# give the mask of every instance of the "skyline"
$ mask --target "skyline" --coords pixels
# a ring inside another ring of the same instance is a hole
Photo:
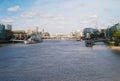
[[[63,34],[69,33],[76,30],[85,28],[86,27],[91,27],[95,28],[97,24],[98,29],[99,28],[107,28],[108,25],[112,25],[120,22],[120,17],[119,15],[120,11],[118,11],[120,8],[119,4],[120,2],[120,1],[116,0],[76,0],[77,1],[73,0],[0,0],[0,23],[7,24],[5,23],[12,24],[14,30],[15,29],[22,29],[27,30],[34,27],[44,28],[47,32],[49,32],[53,34],[60,33],[65,33]]]

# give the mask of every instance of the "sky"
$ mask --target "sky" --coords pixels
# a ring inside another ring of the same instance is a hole
[[[39,27],[39,29],[43,29],[44,27],[44,30],[52,34],[67,34],[71,32],[77,31],[83,29],[87,27],[98,28],[98,29],[107,28],[109,24],[111,26],[115,24],[120,22],[120,0],[0,0],[0,23],[3,24],[11,24],[14,31],[15,30],[27,30],[32,28]]]

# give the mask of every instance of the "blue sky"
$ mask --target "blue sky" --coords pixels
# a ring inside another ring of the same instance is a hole
[[[120,9],[119,3],[120,5],[120,0],[0,0],[0,23],[7,24],[5,23],[12,24],[14,30],[18,29],[21,30],[27,30],[34,27],[39,26],[39,28],[43,28],[48,32],[55,34],[59,33],[60,34],[64,33],[65,34],[78,30],[82,29],[86,27],[91,27],[95,28],[97,22],[97,28],[107,28],[108,25],[112,25],[116,23],[120,22],[120,13],[119,9]]]

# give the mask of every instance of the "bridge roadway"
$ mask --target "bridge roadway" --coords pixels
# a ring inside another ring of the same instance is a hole
[[[42,36],[43,39],[76,39],[76,36]]]
[[[107,40],[105,39],[97,39],[92,41],[96,42],[103,42]]]

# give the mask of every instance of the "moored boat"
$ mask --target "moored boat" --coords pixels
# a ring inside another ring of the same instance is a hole
[[[93,42],[92,39],[88,38],[86,39],[85,40],[85,46],[88,47],[92,47],[93,46]]]
[[[33,35],[28,39],[24,41],[25,44],[29,44],[38,43],[42,42],[42,39],[39,35],[35,34]]]

